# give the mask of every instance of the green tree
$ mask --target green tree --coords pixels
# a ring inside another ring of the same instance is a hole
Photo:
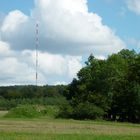
[[[129,51],[131,50],[123,50],[118,53],[110,56],[105,60],[100,60],[96,59],[93,55],[90,55],[87,62],[85,67],[80,70],[77,75],[78,78],[73,80],[71,84],[68,86],[68,90],[67,99],[70,100],[70,104],[73,108],[78,114],[74,113],[75,117],[84,118],[94,118],[89,112],[93,112],[96,114],[95,110],[98,111],[94,107],[98,108],[98,109],[103,111],[100,117],[104,117],[108,119],[123,121],[137,122],[140,121],[140,65],[140,55],[136,54],[135,50]]]

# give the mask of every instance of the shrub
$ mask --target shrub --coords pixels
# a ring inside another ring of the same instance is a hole
[[[59,111],[59,107],[57,106],[53,106],[49,105],[47,106],[46,106],[44,110],[41,111],[42,114],[47,116],[48,117],[54,118],[58,116]]]
[[[105,114],[105,113],[102,108],[98,107],[92,103],[87,103],[89,102],[85,103],[80,103],[75,107],[73,115],[74,115],[74,118],[79,119],[101,119]]]
[[[57,106],[53,106],[47,105],[49,106],[37,105],[33,105],[28,104],[24,105],[19,105],[16,107],[10,110],[5,116],[5,117],[12,118],[35,118],[45,116],[49,117],[54,118],[56,117],[59,111],[59,108]]]
[[[71,106],[67,101],[67,103],[61,106],[60,109],[58,118],[59,117],[66,118],[81,119],[94,119],[92,120],[98,119],[102,119],[105,114],[105,113],[102,108],[98,107],[92,103],[87,102],[85,103],[79,103],[79,104],[75,106]]]
[[[73,114],[73,109],[71,105],[67,102],[63,103],[60,107],[60,109],[57,117],[66,118],[71,118]]]
[[[5,116],[5,117],[12,118],[34,118],[38,117],[42,115],[42,110],[44,109],[38,109],[40,108],[35,105],[20,105],[10,110]]]
[[[3,98],[1,98],[0,101],[0,110],[8,110],[12,108],[17,106],[18,103],[19,105],[19,100],[15,99],[8,100]]]

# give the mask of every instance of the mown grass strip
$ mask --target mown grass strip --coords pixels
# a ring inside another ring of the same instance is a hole
[[[121,135],[122,136],[115,135],[111,136],[105,135],[93,135],[87,134],[89,135],[85,134],[86,135],[80,134],[42,134],[26,133],[10,133],[6,132],[8,133],[0,133],[0,140],[139,140],[140,138],[140,136],[130,136],[132,135],[127,136]]]

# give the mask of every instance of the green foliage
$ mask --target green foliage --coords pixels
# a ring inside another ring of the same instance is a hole
[[[102,108],[100,108],[91,103],[87,103],[89,102],[85,103],[81,103],[77,105],[74,111],[74,117],[77,119],[102,119],[105,114],[105,113]]]
[[[130,51],[131,50],[122,50],[117,54],[113,54],[105,60],[100,60],[96,59],[93,55],[90,55],[85,67],[80,70],[77,75],[78,79],[74,79],[68,87],[69,92],[66,96],[70,103],[70,104],[75,111],[75,115],[72,117],[83,118],[81,119],[87,118],[94,119],[99,116],[99,117],[103,117],[107,119],[122,121],[136,122],[140,122],[140,54],[136,54],[134,50]]]
[[[51,86],[45,85],[47,86],[37,86],[39,87],[33,86],[14,86],[4,87],[0,87],[0,98],[11,99],[22,99],[27,98],[29,99],[36,98],[53,97],[60,97],[64,95],[66,91],[66,86],[61,85],[57,86]]]
[[[59,107],[55,106],[49,106],[51,105],[46,106],[38,105],[31,105],[28,104],[24,105],[18,105],[17,107],[13,108],[10,110],[9,111],[5,116],[7,118],[37,118],[43,116],[54,118],[58,115],[59,109]]]
[[[39,106],[31,105],[21,105],[17,106],[17,107],[10,110],[5,116],[5,117],[10,118],[35,118],[40,116],[44,113],[42,113],[44,110],[45,109]]]
[[[101,108],[100,108],[93,104],[88,102],[84,103],[80,103],[76,106],[75,107],[71,105],[68,102],[60,106],[60,109],[58,117],[67,118],[82,119],[102,119],[105,114],[104,110]]]
[[[18,106],[16,105],[20,104],[20,100],[16,99],[12,99],[10,100],[2,98],[0,100],[0,110],[8,110],[12,108]]]
[[[74,110],[71,105],[67,102],[63,103],[61,106],[60,104],[58,116],[56,117],[60,118],[58,117],[65,118],[71,118],[73,115],[73,110]]]
[[[42,105],[54,105],[58,106],[67,101],[66,100],[65,98],[60,96],[60,97],[57,98],[55,97],[39,98],[27,99],[7,99],[1,98],[0,101],[0,110],[8,110],[12,108],[14,108],[21,104],[25,105],[23,104],[37,105],[35,104]]]
[[[56,118],[58,115],[59,111],[59,107],[57,106],[52,105],[54,106],[50,105],[47,105],[49,106],[46,106],[44,110],[42,110],[42,113],[46,116],[52,118]]]

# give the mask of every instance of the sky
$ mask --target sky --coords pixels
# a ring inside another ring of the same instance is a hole
[[[7,0],[1,1],[0,4],[0,86],[15,85],[35,85],[35,46],[36,34],[35,36],[36,28],[35,26],[37,22],[39,26],[39,50],[38,83],[39,85],[43,85],[50,84],[48,85],[66,84],[70,83],[80,69],[84,66],[84,62],[86,61],[88,56],[92,53],[97,59],[105,59],[109,55],[116,53],[123,49],[133,49],[138,53],[140,50],[140,27],[139,29],[140,21],[140,0],[13,0],[11,1]]]

